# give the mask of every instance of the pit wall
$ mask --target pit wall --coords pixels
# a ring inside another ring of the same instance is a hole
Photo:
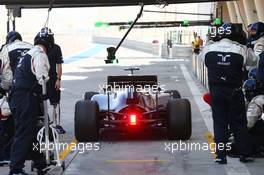
[[[166,58],[172,59],[179,58],[191,58],[192,56],[192,49],[190,45],[173,45],[172,48],[168,48],[167,45],[168,44],[162,44],[161,55],[161,57]]]
[[[122,45],[122,47],[126,47],[127,48],[144,52],[151,54],[153,54],[155,56],[159,56],[163,58],[175,59],[176,58],[191,58],[192,56],[192,51],[191,46],[176,45],[172,45],[174,46],[168,50],[168,48],[166,44],[156,44],[126,39]],[[95,43],[104,44],[108,45],[117,46],[117,45],[121,39],[120,38],[106,37],[102,37],[95,36],[91,39]]]
[[[193,53],[192,60],[192,67],[193,73],[200,83],[203,84],[206,89],[209,89],[208,83],[207,68],[203,62],[199,59],[198,55],[194,54]]]
[[[123,43],[122,46],[123,47],[148,53],[155,55],[159,55],[160,53],[159,49],[160,45],[159,44],[155,44],[138,41],[130,40],[126,39]],[[119,43],[121,39],[120,38],[104,37],[100,37],[94,36],[92,39],[93,42],[96,43],[102,44],[111,45],[115,47],[116,47],[118,43]]]

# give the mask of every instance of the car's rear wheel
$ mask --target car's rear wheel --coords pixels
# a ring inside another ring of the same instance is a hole
[[[171,97],[175,99],[181,98],[181,96],[179,92],[180,91],[174,90],[168,90],[164,92],[167,93],[171,94]]]
[[[95,95],[100,93],[97,92],[85,92],[84,96],[84,100],[91,100],[91,98]]]
[[[192,131],[191,109],[191,106],[189,100],[185,99],[170,99],[168,102],[167,106],[168,116],[168,123],[167,127],[168,135],[169,139],[174,140],[187,140],[191,137]]]
[[[74,117],[75,125],[75,136],[77,140],[77,141],[82,142],[94,141],[98,140],[99,134],[99,120],[98,116],[99,112],[99,108],[97,102],[93,101],[81,100],[82,101],[78,101],[75,106],[75,119]]]

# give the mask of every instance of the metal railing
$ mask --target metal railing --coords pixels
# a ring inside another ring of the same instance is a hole
[[[206,89],[209,89],[208,83],[207,68],[202,60],[200,60],[198,55],[197,54],[193,54],[192,58],[192,62],[193,72],[196,77],[201,83],[202,84],[203,84]]]
[[[173,45],[172,48],[168,48],[167,44],[162,44],[161,47],[161,57],[164,58],[176,59],[179,58],[190,58],[192,54],[192,50],[191,46],[187,45]]]

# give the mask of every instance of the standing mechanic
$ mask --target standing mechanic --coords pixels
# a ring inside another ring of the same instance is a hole
[[[10,61],[10,64],[13,75],[18,63],[23,56],[33,47],[33,45],[23,41],[21,36],[18,32],[14,31],[10,31],[12,32],[9,32],[6,38],[6,45],[3,47],[2,52],[4,57]]]
[[[260,89],[262,94],[264,93],[264,23],[260,22],[256,22],[258,23],[253,23],[251,26],[251,35],[252,41],[254,45],[254,50],[255,54],[259,57],[259,60],[257,68],[257,73],[256,80],[257,78],[257,83]]]
[[[54,45],[54,46],[48,54],[48,56],[50,67],[49,75],[50,79],[48,83],[48,95],[50,100],[50,104],[53,106],[54,110],[55,118],[54,117],[56,126],[55,127],[59,134],[65,134],[66,132],[60,124],[60,121],[57,120],[59,116],[59,120],[60,120],[60,112],[57,112],[60,104],[61,91],[60,90],[61,85],[62,67],[63,59],[61,49],[59,45],[55,44]]]
[[[1,94],[6,95],[6,92],[10,90],[11,85],[14,72],[16,66],[19,61],[28,50],[30,50],[33,46],[30,44],[22,41],[22,37],[19,33],[15,31],[12,31],[7,34],[6,39],[6,44],[2,47],[2,51],[0,57],[1,66],[0,69],[2,77],[1,82]],[[14,122],[12,117],[8,115],[6,119],[6,117],[2,120],[0,120],[0,164],[5,164],[10,158],[10,147],[12,143],[12,139],[14,132]]]
[[[19,63],[16,69],[13,81],[12,92],[12,97],[10,105],[15,121],[15,134],[11,151],[10,175],[16,175],[14,174],[24,175],[28,175],[23,170],[24,164],[27,157],[31,152],[31,158],[35,161],[35,166],[38,170],[39,175],[45,174],[44,169],[46,166],[44,155],[40,154],[39,150],[31,151],[32,149],[34,140],[36,140],[37,130],[37,118],[39,111],[40,102],[40,98],[42,90],[41,85],[43,85],[45,81],[49,79],[48,74],[50,65],[46,54],[52,49],[54,45],[54,41],[53,34],[42,29],[36,36],[34,40],[34,47],[29,51],[27,53]]]
[[[252,50],[248,50],[247,47],[241,44],[246,44],[246,38],[242,29],[242,26],[227,23],[222,26],[224,31],[221,35],[221,40],[205,47],[201,55],[200,55],[208,69],[209,88],[212,99],[212,110],[214,125],[214,137],[216,144],[216,152],[217,156],[215,162],[222,164],[227,164],[226,156],[228,137],[228,128],[229,126],[234,134],[240,155],[240,161],[245,162],[254,161],[251,157],[251,149],[249,143],[249,136],[247,128],[247,123],[244,97],[241,86],[244,73],[245,66],[251,66],[256,65],[257,59]]]

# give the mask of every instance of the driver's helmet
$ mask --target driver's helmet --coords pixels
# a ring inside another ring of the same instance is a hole
[[[256,22],[256,23],[251,24],[250,28],[251,36],[252,40],[254,41],[259,39],[259,38],[264,36],[264,23],[260,22]]]
[[[248,74],[248,78],[253,79],[255,80],[256,78],[257,72],[257,68],[256,67],[251,69],[250,69]]]
[[[256,90],[256,80],[250,79],[249,79],[245,81],[243,85],[243,88],[245,95],[246,100],[249,102],[255,97],[257,93]]]

